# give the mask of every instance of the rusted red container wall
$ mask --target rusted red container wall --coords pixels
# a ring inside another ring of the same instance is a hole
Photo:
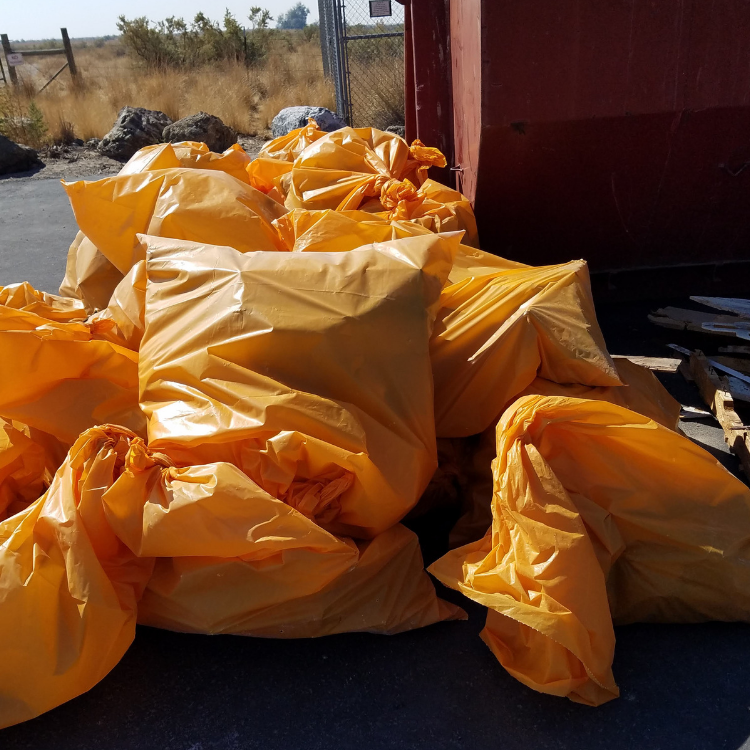
[[[432,98],[445,104],[452,95],[454,164],[460,166],[460,187],[474,202],[484,249],[537,265],[584,256],[594,271],[750,260],[750,3],[745,0],[535,0],[529,3],[506,0],[451,0],[449,6],[449,39],[452,85],[446,72],[435,86],[434,62],[426,66],[416,34],[419,23],[435,27],[436,8],[445,6],[445,0],[411,0],[415,92],[429,84]],[[431,115],[423,106],[422,120],[411,131],[421,136]]]

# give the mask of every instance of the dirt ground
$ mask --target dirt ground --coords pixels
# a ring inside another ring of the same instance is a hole
[[[122,167],[122,163],[102,155],[94,147],[71,145],[46,147],[39,151],[39,157],[44,165],[29,171],[0,176],[0,180],[13,179],[34,180],[63,179],[67,181],[88,178],[92,176],[104,176],[117,174]],[[252,136],[238,136],[238,142],[253,159],[264,143],[265,139]]]

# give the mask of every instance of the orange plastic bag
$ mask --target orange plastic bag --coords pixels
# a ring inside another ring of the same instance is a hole
[[[245,183],[250,184],[247,169],[252,159],[237,142],[220,154],[211,151],[205,143],[186,141],[185,142],[167,143],[144,147],[131,157],[119,172],[119,176],[123,176],[164,169],[187,167],[185,168],[216,170],[226,173]]]
[[[596,706],[619,695],[611,669],[615,643],[612,622],[697,622],[705,620],[750,620],[750,490],[689,440],[636,413],[606,402],[556,397],[525,396],[506,411],[497,426],[497,457],[493,465],[492,529],[482,540],[453,551],[429,568],[438,579],[491,609],[482,636],[503,666],[526,685],[538,690]]]
[[[467,262],[455,274],[464,278],[446,287],[441,295],[440,308],[431,342],[435,395],[436,430],[439,437],[461,437],[480,433],[497,420],[504,406],[531,384],[537,376],[559,383],[575,383],[590,386],[612,386],[621,384],[598,325],[591,295],[587,266],[584,261],[541,267],[516,266],[487,273],[487,254],[482,254],[475,272]]]
[[[393,134],[369,128],[343,128],[326,134],[307,147],[295,160],[291,171],[276,180],[276,184],[285,198],[287,208],[355,210],[368,198],[379,199],[384,185],[390,180],[408,180],[418,188],[425,180],[429,166],[445,166],[445,158],[439,150],[425,147],[417,140],[410,148],[403,139]]]
[[[337,560],[325,554],[301,556],[292,551],[260,558],[179,557],[157,560],[155,570],[139,607],[139,623],[178,631],[283,638],[309,638],[347,632],[395,634],[449,619],[466,619],[461,609],[438,598],[432,583],[424,570],[417,536],[399,524],[368,541],[357,542],[348,568],[317,590],[298,596],[297,592],[321,584],[315,563],[325,571],[332,571]]]
[[[153,560],[138,560],[112,532],[104,515],[102,497],[121,471],[132,434],[118,427],[97,428],[79,437],[45,495],[25,509],[0,523],[0,686],[0,728],[30,719],[90,689],[116,665],[134,638],[137,603],[151,572]]]
[[[450,532],[449,543],[451,548],[470,543],[482,538],[491,524],[493,484],[491,464],[496,454],[496,425],[492,424],[481,435],[468,438],[442,439],[438,441],[439,471],[433,479],[438,488],[448,474],[458,488],[457,497],[462,507],[461,516]],[[677,430],[681,407],[650,371],[623,358],[616,358],[613,363],[624,385],[601,387],[572,384],[562,385],[538,377],[521,395],[559,396],[600,400],[630,409],[672,430]],[[419,502],[429,501],[429,496]]]
[[[233,462],[274,497],[281,498],[335,533],[370,538],[394,525],[416,502],[436,467],[433,407],[428,342],[438,298],[460,238],[430,235],[371,246],[347,253],[258,253],[242,255],[230,249],[143,237],[148,246],[145,330],[140,352],[141,405],[149,420],[148,431],[150,447],[165,451],[179,463]]]
[[[94,182],[63,183],[80,229],[123,276],[143,257],[139,252],[138,233],[228,245],[241,252],[283,249],[271,222],[286,212],[277,202],[251,187],[220,171],[180,168],[111,177]]]
[[[138,354],[124,347],[107,341],[97,339],[95,328],[82,321],[60,322],[27,310],[0,305],[0,392],[0,416],[13,420],[50,434],[69,447],[83,430],[105,422],[119,423],[139,433],[145,433],[145,419],[138,405]],[[53,309],[50,315],[55,316],[60,313]],[[42,306],[36,305],[36,310],[45,311]]]

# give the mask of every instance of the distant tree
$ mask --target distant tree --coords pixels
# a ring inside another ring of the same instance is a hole
[[[311,11],[299,1],[298,3],[284,14],[279,15],[277,22],[277,28],[282,29],[304,29],[307,24],[307,16]]]

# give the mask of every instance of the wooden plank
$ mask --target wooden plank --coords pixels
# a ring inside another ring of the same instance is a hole
[[[712,331],[708,331],[703,328],[704,323],[723,324],[735,324],[739,319],[735,316],[719,315],[673,307],[659,308],[654,313],[647,315],[650,321],[660,326],[677,330],[688,330],[705,333],[719,333]]]
[[[633,363],[653,371],[668,372],[673,373],[677,371],[682,360],[680,358],[658,357],[651,357],[636,355],[611,355],[615,359],[627,359]]]
[[[714,297],[691,296],[690,299],[699,303],[713,308],[730,312],[745,318],[750,318],[750,300],[734,298]]]
[[[734,403],[727,380],[720,377],[717,373],[709,364],[705,356],[699,351],[695,351],[690,358],[690,369],[704,401],[716,417],[723,429],[726,441],[730,449],[738,457],[745,476],[750,477],[750,435],[747,428],[742,422],[735,410]]]
[[[744,359],[737,357],[722,356],[718,355],[711,358],[714,359],[713,360],[727,367],[732,368],[746,375],[750,375],[750,359]]]
[[[67,28],[61,28],[61,32],[64,49],[68,64],[69,69],[74,83],[77,83],[78,73],[74,57],[71,43],[68,35]]]

